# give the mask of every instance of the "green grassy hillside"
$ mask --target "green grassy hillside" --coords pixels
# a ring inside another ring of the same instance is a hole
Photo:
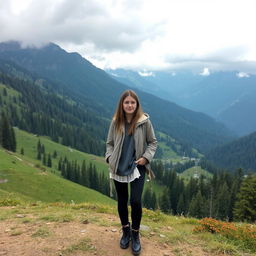
[[[4,179],[4,175],[10,175],[11,171],[14,179],[18,179],[18,175],[22,172],[22,175],[29,176],[35,187],[39,176],[41,180],[37,182],[44,182],[43,178],[53,177],[58,180],[50,181],[51,185],[41,188],[43,196],[33,195],[37,191],[31,186],[29,186],[26,178],[21,179],[19,183],[15,181],[15,185],[10,187],[10,184],[0,184],[0,189],[5,186],[5,191],[12,192],[14,198],[18,196],[19,198],[32,199],[48,202],[60,201],[67,202],[71,200],[75,202],[87,202],[88,200],[84,198],[83,192],[80,196],[80,190],[85,188],[62,178],[58,169],[58,162],[60,158],[66,157],[70,160],[76,160],[81,167],[83,159],[88,166],[90,162],[95,165],[98,172],[104,172],[107,176],[108,172],[108,167],[103,157],[101,157],[79,151],[54,142],[46,137],[34,135],[16,128],[15,131],[17,142],[17,153],[12,155],[5,152],[6,151],[1,150],[2,158],[5,160],[0,162],[0,179]],[[52,168],[45,167],[40,160],[37,160],[37,144],[39,140],[45,147],[46,154],[50,153],[52,156],[55,150],[57,153],[57,157],[52,159]],[[155,181],[145,182],[145,187],[151,187],[158,197],[162,194],[164,188]],[[79,187],[78,196],[79,197],[75,199],[71,196],[70,189],[64,188],[67,184],[68,187]],[[56,187],[52,184],[55,183],[61,183],[60,194],[55,191],[51,186]],[[92,201],[96,200],[95,196],[88,196]],[[19,155],[22,147],[24,151],[24,155]],[[6,174],[4,170],[10,170]],[[35,175],[35,170],[37,170],[37,175]],[[29,174],[32,170],[33,175]],[[68,192],[63,194],[63,191],[67,191]],[[92,194],[94,190],[90,190]],[[0,196],[3,195],[0,191]],[[4,157],[5,154],[8,157]]]
[[[47,155],[49,152],[52,156],[56,150],[57,154],[57,158],[55,159],[52,157],[52,163],[53,169],[57,170],[58,166],[58,161],[60,157],[66,157],[70,160],[76,160],[81,165],[84,159],[88,165],[91,161],[95,165],[97,169],[107,172],[108,168],[103,157],[96,156],[91,154],[84,153],[75,149],[64,146],[60,144],[54,142],[47,137],[33,135],[29,133],[16,128],[15,132],[17,140],[17,152],[21,152],[20,151],[22,147],[24,150],[24,156],[29,158],[36,159],[37,157],[37,144],[40,138],[41,145],[42,143],[45,147],[45,151]],[[41,161],[36,161],[40,164],[41,164]]]
[[[104,157],[101,157],[90,154],[85,153],[62,145],[54,142],[49,139],[49,138],[41,136],[36,136],[16,128],[15,131],[17,139],[17,152],[21,152],[20,151],[22,147],[24,150],[24,158],[29,160],[34,159],[33,161],[42,167],[41,161],[36,160],[37,154],[37,145],[39,138],[41,143],[45,146],[46,154],[50,153],[52,155],[55,150],[57,153],[57,159],[52,158],[52,166],[51,171],[57,175],[60,175],[57,170],[59,157],[63,157],[62,158],[66,157],[70,160],[76,160],[81,165],[83,160],[85,160],[88,166],[90,162],[94,164],[99,172],[104,172],[107,176],[108,172],[108,166],[105,162]],[[161,195],[163,191],[163,186],[158,185],[156,181],[145,182],[145,187],[150,186],[155,192],[157,196]]]
[[[60,201],[63,202],[70,202],[74,201],[75,203],[86,202],[96,202],[113,205],[115,204],[114,200],[95,191],[87,188],[66,180],[52,173],[46,167],[44,172],[36,163],[21,155],[8,152],[0,148],[0,178],[1,182],[0,185],[0,194],[2,198],[10,196],[16,197],[8,193],[12,193],[22,199],[25,199],[31,201],[56,202]]]

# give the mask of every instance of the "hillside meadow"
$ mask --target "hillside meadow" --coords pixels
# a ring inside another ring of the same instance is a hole
[[[114,205],[114,201],[108,197],[88,188],[79,185],[64,179],[48,171],[46,167],[43,168],[29,159],[18,155],[11,152],[0,149],[0,157],[1,161],[0,166],[0,197],[5,197],[9,194],[14,198],[18,197],[27,199],[30,201],[57,202],[73,202],[77,203],[86,202],[107,202],[110,204]]]
[[[70,160],[77,161],[81,167],[83,161],[85,161],[87,166],[91,163],[94,164],[98,172],[103,172],[108,176],[108,166],[105,161],[104,157],[102,157],[82,152],[77,150],[60,144],[52,141],[48,137],[42,136],[33,135],[25,131],[15,128],[15,132],[17,140],[17,153],[19,153],[23,147],[24,152],[24,156],[18,155],[23,158],[29,160],[27,161],[32,161],[36,164],[41,166],[42,168],[46,168],[45,166],[42,166],[42,162],[36,159],[37,157],[37,144],[40,139],[40,144],[43,144],[45,148],[46,154],[51,154],[52,156],[55,150],[57,153],[57,157],[55,158],[52,157],[52,168],[47,168],[52,172],[57,175],[60,175],[60,172],[58,170],[58,162],[61,157],[64,159],[66,157]],[[161,195],[164,189],[164,187],[160,185],[155,181],[145,182],[145,187],[151,187],[158,197]]]

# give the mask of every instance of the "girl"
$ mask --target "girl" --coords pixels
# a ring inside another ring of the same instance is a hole
[[[132,240],[132,250],[134,255],[138,255],[141,250],[139,235],[140,224],[142,215],[142,210],[141,199],[143,190],[145,175],[146,171],[150,178],[154,176],[149,164],[155,153],[157,146],[157,142],[152,125],[147,114],[143,112],[137,94],[130,90],[126,90],[121,96],[111,124],[109,130],[106,144],[107,148],[105,158],[109,164],[110,178],[114,180],[116,190],[118,199],[118,211],[122,226],[123,235],[120,241],[120,247],[124,249],[128,248],[130,240]],[[130,183],[130,195],[131,215],[132,225],[130,225],[128,214],[128,183]]]

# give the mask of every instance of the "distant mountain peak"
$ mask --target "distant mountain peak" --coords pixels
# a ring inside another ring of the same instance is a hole
[[[21,43],[17,41],[9,41],[5,42],[1,42],[0,45],[0,50],[1,52],[8,51],[12,51],[21,49]]]
[[[51,50],[63,50],[61,47],[54,43],[50,42],[40,46],[35,45],[31,44],[32,45],[26,44],[25,44],[19,41],[12,40],[10,41],[0,42],[0,51],[4,52],[5,51],[17,51],[23,49],[42,49],[47,48]]]

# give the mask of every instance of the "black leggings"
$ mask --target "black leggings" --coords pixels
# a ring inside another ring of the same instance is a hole
[[[139,171],[141,176],[130,183],[130,197],[131,213],[132,225],[132,229],[138,230],[140,228],[140,224],[142,216],[142,206],[141,201],[144,184],[145,174],[145,167],[143,166],[138,166]],[[127,225],[129,221],[128,214],[128,183],[124,183],[114,180],[114,182],[117,194],[118,200],[118,211],[122,226],[123,225]]]

